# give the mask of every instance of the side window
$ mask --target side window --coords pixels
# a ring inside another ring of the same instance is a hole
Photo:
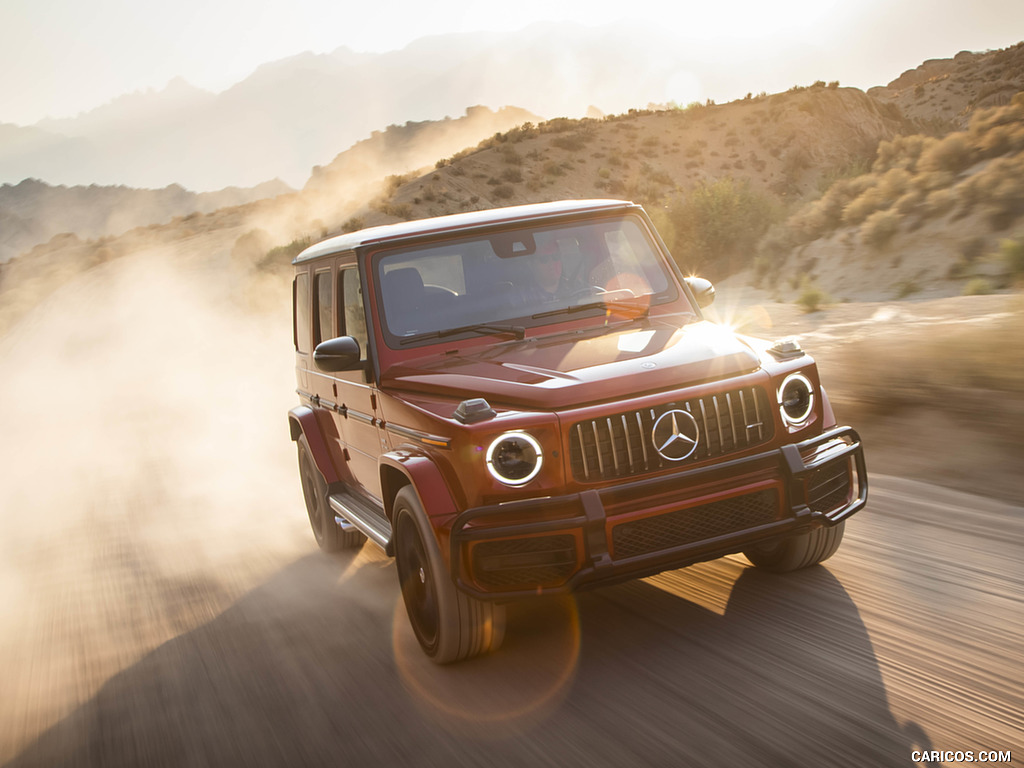
[[[294,331],[293,338],[296,350],[300,353],[307,354],[310,349],[310,301],[309,278],[308,273],[304,272],[296,275],[293,285],[293,323]]]
[[[359,278],[359,274],[357,268],[347,268],[340,271],[339,276],[341,301],[343,308],[343,333],[354,338],[359,342],[362,360],[367,360],[368,335],[366,327],[362,288]]]
[[[320,271],[315,274],[315,299],[316,303],[313,342],[314,346],[324,340],[334,338],[335,334],[333,322],[333,289],[330,271]]]

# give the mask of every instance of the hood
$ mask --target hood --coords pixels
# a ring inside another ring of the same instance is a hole
[[[596,335],[590,330],[581,335],[566,333],[471,348],[458,352],[414,358],[389,368],[382,375],[383,387],[457,398],[485,397],[491,403],[531,409],[558,409],[623,398],[660,389],[676,388],[704,381],[728,377],[758,369],[759,357],[730,331],[703,320],[682,327],[655,319],[643,326],[609,330]]]

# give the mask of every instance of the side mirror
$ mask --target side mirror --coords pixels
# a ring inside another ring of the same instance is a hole
[[[321,370],[327,372],[336,372],[356,369],[361,366],[361,353],[358,341],[350,336],[342,336],[321,342],[314,350],[313,356],[316,366]]]
[[[684,279],[695,300],[700,308],[704,308],[709,306],[713,303],[715,295],[715,290],[713,285],[709,280],[698,277],[687,277]]]

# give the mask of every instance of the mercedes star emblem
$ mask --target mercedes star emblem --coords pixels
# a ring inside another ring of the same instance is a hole
[[[692,455],[696,448],[699,440],[699,433],[696,421],[690,413],[684,410],[673,409],[665,412],[655,421],[652,432],[652,442],[658,454],[668,461],[681,461]]]

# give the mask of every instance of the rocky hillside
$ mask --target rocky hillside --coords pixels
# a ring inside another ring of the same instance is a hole
[[[915,69],[907,71],[886,86],[868,89],[868,94],[884,103],[896,105],[906,117],[915,121],[923,128],[944,134],[948,130],[966,128],[973,112],[978,109],[1007,104],[1015,94],[1024,89],[1024,42],[1007,49],[984,53],[961,52],[952,58],[927,61]]]
[[[434,171],[414,179],[392,178],[387,192],[342,225],[341,229],[486,207],[574,197],[628,198],[647,205],[680,265],[717,279],[750,268],[750,277],[780,299],[793,299],[812,287],[834,300],[946,294],[1003,289],[1017,280],[1013,243],[1024,242],[1024,96],[1012,96],[1024,88],[1024,42],[1008,49],[929,62],[868,93],[821,82],[779,94],[754,96],[727,104],[694,104],[682,109],[639,111],[602,120],[556,121],[518,128],[440,162]]]
[[[985,292],[1007,287],[1024,272],[1024,95],[1021,91],[1005,106],[972,109],[966,130],[951,132],[940,138],[919,135],[903,136],[881,143],[869,172],[833,184],[821,198],[803,206],[762,240],[758,277],[785,278],[793,288],[803,280],[812,280],[836,298],[876,298],[881,285],[891,297],[918,294],[945,295],[952,291]]]
[[[914,130],[896,108],[881,104],[858,90],[819,83],[780,94],[751,97],[724,105],[696,104],[680,109],[636,111],[599,120],[556,120],[536,125],[528,124],[491,138],[475,148],[438,161],[434,170],[416,178],[392,177],[384,194],[363,206],[341,229],[485,208],[568,198],[607,197],[629,199],[645,204],[655,217],[666,241],[684,267],[721,278],[747,261],[736,250],[751,250],[767,227],[800,201],[817,196],[823,184],[853,168],[868,167],[880,142]],[[703,199],[708,207],[732,210],[729,221],[710,222],[692,207]],[[708,225],[723,230],[715,242],[708,237]]]

